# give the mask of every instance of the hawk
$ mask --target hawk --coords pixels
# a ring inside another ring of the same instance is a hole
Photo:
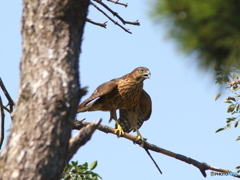
[[[119,137],[124,135],[124,132],[130,133],[132,130],[137,132],[137,137],[144,142],[144,138],[140,134],[139,130],[142,125],[144,121],[148,120],[151,116],[152,106],[151,98],[143,88],[143,82],[145,79],[149,79],[151,74],[148,68],[144,67],[139,67],[134,69],[131,73],[125,75],[119,78],[113,79],[109,81],[98,86],[91,96],[81,103],[78,107],[77,113],[89,111],[110,111],[110,116],[109,123],[113,118],[116,122],[116,133]],[[118,120],[117,117],[116,110],[119,110],[120,116]]]

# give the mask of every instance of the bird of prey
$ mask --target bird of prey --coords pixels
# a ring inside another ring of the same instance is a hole
[[[98,86],[91,96],[81,103],[78,107],[78,113],[82,112],[91,111],[110,111],[110,116],[109,123],[113,118],[116,122],[116,133],[119,137],[124,135],[124,131],[128,133],[132,131],[136,131],[138,139],[142,139],[142,142],[144,142],[144,138],[140,135],[139,128],[142,126],[143,122],[149,119],[151,114],[152,109],[152,105],[150,96],[143,89],[143,80],[150,78],[151,73],[148,68],[144,67],[139,67],[134,69],[131,73],[125,75],[119,78],[113,79],[109,81]],[[118,120],[116,112],[119,108],[120,116]]]

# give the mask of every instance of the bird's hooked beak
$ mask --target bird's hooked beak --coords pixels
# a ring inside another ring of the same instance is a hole
[[[151,75],[151,73],[148,69],[148,71],[147,71],[142,75],[147,79],[149,79]]]

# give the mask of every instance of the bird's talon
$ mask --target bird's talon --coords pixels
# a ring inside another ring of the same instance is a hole
[[[115,134],[116,134],[118,138],[124,136],[124,131],[122,131],[118,129],[116,131],[115,129]]]
[[[115,133],[119,139],[120,136],[121,137],[123,137],[125,133],[124,132],[120,124],[116,121],[117,128],[116,128]]]
[[[141,141],[139,142],[142,147],[144,147],[144,143],[147,139],[142,137],[138,129],[136,129],[137,134],[137,138],[136,142]]]
[[[137,138],[136,142],[139,142],[142,147],[144,147],[144,144],[147,139],[142,137],[143,136],[137,136]]]

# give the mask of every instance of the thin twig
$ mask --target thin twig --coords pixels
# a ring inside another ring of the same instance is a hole
[[[204,177],[208,176],[207,175],[205,171],[208,170],[209,170],[220,172],[237,174],[232,171],[225,169],[215,167],[211,166],[206,163],[202,163],[189,157],[179,154],[175,153],[165,149],[159,147],[153,144],[147,143],[149,142],[144,142],[144,144],[143,148],[146,149],[151,150],[155,152],[161,153],[170,157],[175,158],[189,164],[191,164],[199,169]],[[105,133],[109,133],[117,135],[116,134],[116,129],[110,127],[105,125],[99,125],[97,129]],[[133,136],[127,133],[125,133],[123,137],[124,138],[132,141],[140,145],[141,148],[141,140],[137,137]],[[81,122],[77,120],[75,120],[74,123],[74,128],[72,129],[77,129],[92,123],[86,122]],[[237,175],[233,177],[235,177],[240,178],[240,175]]]
[[[126,8],[128,5],[128,3],[123,3],[119,2],[119,0],[114,1],[112,0],[106,0],[108,1],[116,4],[125,6]]]
[[[8,104],[7,107],[9,104],[10,108],[10,112],[14,111],[13,110],[14,103],[12,99],[4,85],[2,80],[0,77],[0,87],[4,93],[8,101]]]
[[[162,172],[158,165],[153,158],[148,150],[149,149],[144,148],[147,153],[157,168],[160,173],[161,175],[162,173]]]
[[[2,108],[8,112],[9,113],[13,112],[12,111],[4,106]]]
[[[0,150],[1,148],[3,143],[4,137],[4,122],[5,116],[3,106],[4,108],[2,101],[1,96],[0,99]]]
[[[110,17],[102,10],[95,4],[92,2],[89,3],[94,6],[96,9],[102,13],[116,25],[117,25],[124,30],[129,33],[131,34],[133,33],[128,30],[130,29],[127,29],[122,26],[116,21],[115,21]]]
[[[138,20],[134,22],[125,21],[122,17],[118,15],[118,13],[114,11],[110,8],[104,3],[103,4],[102,0],[93,0],[96,2],[100,4],[104,7],[110,12],[114,15],[112,16],[116,16],[124,25],[127,24],[136,25],[140,25],[140,22],[139,24]]]
[[[116,21],[115,21],[102,10],[95,4],[91,2],[91,3],[96,9],[102,13],[116,25],[123,29],[125,31],[131,34],[133,33],[128,30],[130,29],[127,29],[122,26]]]
[[[106,28],[107,24],[106,25],[107,21],[103,23],[101,23],[95,22],[88,18],[87,17],[86,21],[93,24],[101,27]]]

